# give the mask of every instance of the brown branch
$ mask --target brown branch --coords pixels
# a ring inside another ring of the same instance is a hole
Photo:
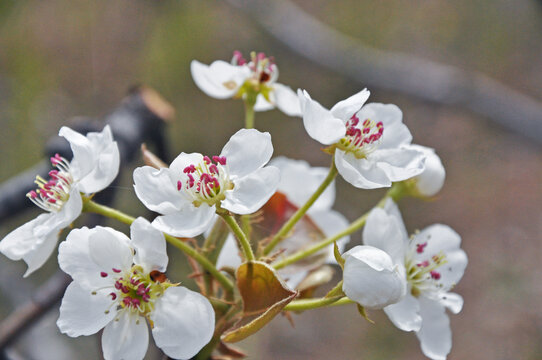
[[[341,33],[316,19],[288,0],[226,0],[229,4],[244,11],[253,17],[262,28],[296,53],[324,67],[328,68],[365,86],[372,86],[383,89],[395,91],[438,104],[453,105],[468,109],[478,114],[491,119],[505,127],[542,143],[542,102],[515,90],[481,73],[466,71],[457,68],[407,54],[375,49],[363,45],[360,40]]]
[[[32,300],[19,307],[0,323],[0,350],[4,349],[23,332],[58,302],[62,297],[67,286],[72,279],[63,272],[59,271],[54,275],[44,284],[38,288]]]

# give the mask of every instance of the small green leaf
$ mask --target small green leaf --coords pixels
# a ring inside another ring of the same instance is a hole
[[[358,311],[362,317],[366,319],[366,320],[372,324],[375,324],[375,322],[369,318],[366,311],[364,307],[358,304],[357,303],[357,307]]]
[[[344,259],[341,255],[339,251],[339,249],[336,242],[334,242],[334,256],[337,262],[341,267],[343,270],[344,268],[345,261]]]

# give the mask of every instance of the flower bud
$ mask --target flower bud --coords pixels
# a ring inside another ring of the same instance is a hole
[[[434,149],[428,147],[417,145],[412,145],[415,149],[423,152],[426,157],[425,164],[425,170],[419,175],[412,179],[414,188],[418,193],[420,195],[428,197],[436,195],[441,189],[444,183],[445,177],[445,170],[440,158],[435,152]]]
[[[345,262],[343,277],[343,290],[350,299],[369,309],[379,309],[399,301],[406,293],[406,282],[404,274],[400,274],[399,267],[394,264],[390,256],[382,250],[371,246],[356,246],[344,254]]]

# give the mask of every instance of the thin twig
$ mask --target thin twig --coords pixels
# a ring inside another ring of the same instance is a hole
[[[246,12],[254,18],[262,28],[296,53],[320,65],[330,69],[364,85],[403,93],[410,96],[439,104],[452,105],[468,109],[478,114],[491,119],[508,129],[542,143],[542,102],[511,88],[481,73],[462,70],[454,67],[407,54],[371,48],[362,44],[360,40],[339,32],[316,19],[288,0],[226,0],[229,4]]]

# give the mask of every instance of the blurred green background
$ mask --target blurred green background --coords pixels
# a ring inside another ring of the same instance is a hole
[[[230,60],[233,50],[262,51],[275,57],[280,71],[279,82],[307,90],[327,108],[365,87],[299,56],[265,32],[251,16],[221,1],[134,1],[24,1],[0,0],[0,182],[40,161],[46,141],[74,115],[102,116],[116,106],[133,83],[144,83],[156,89],[177,109],[177,117],[168,134],[174,154],[185,152],[218,153],[226,141],[243,123],[243,105],[237,101],[222,101],[209,98],[195,86],[189,73],[192,58],[207,64],[217,59]],[[437,222],[447,223],[460,233],[469,258],[467,273],[455,290],[465,297],[465,307],[459,315],[451,316],[454,345],[449,359],[542,359],[542,198],[540,146],[484,118],[458,107],[440,105],[371,86],[371,101],[398,104],[416,143],[436,148],[447,169],[447,183],[435,201],[406,200],[400,204],[408,228],[411,232]],[[295,0],[298,5],[320,21],[375,48],[406,53],[469,70],[480,71],[525,94],[542,100],[542,2],[533,0],[425,1]],[[259,333],[239,344],[255,359],[423,359],[416,336],[397,330],[380,311],[370,312],[377,325],[366,323],[352,305],[294,315],[295,329],[281,315]],[[55,325],[58,310],[54,310],[13,346],[28,359],[95,359],[101,356],[98,336],[74,339],[61,335]],[[328,159],[318,144],[306,135],[301,120],[273,111],[256,115],[256,128],[271,133],[276,154],[306,160],[313,165],[328,166]],[[6,316],[58,267],[53,257],[44,269],[23,280],[24,263],[14,263],[2,256],[0,260],[0,319]],[[356,190],[339,178],[336,208],[353,220],[373,206],[384,192]],[[130,169],[124,171],[117,206],[134,214],[145,214],[131,187]],[[35,211],[0,225],[0,238],[39,212]],[[182,256],[168,270],[187,271]],[[361,243],[360,233],[353,234],[351,246]],[[146,358],[156,359],[160,353],[151,349]]]

